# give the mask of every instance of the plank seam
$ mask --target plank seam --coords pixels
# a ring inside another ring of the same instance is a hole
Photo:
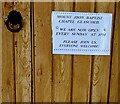
[[[70,98],[70,102],[72,102],[73,94],[73,76],[74,64],[74,55],[72,55],[71,58],[72,58],[71,61],[71,69],[72,67],[71,72],[71,87]]]
[[[90,75],[91,73],[90,78],[90,89],[89,100],[89,104],[93,103],[92,102],[91,100],[92,96],[92,89],[93,79],[94,67],[94,63],[93,59],[94,61],[94,56],[91,56],[91,71]]]
[[[35,88],[34,90],[35,82],[35,77],[34,79],[35,73],[35,56],[34,58],[35,54],[34,43],[34,3],[32,2],[30,2],[30,29],[31,33],[30,31],[31,37],[31,103],[33,103],[35,99]]]
[[[73,75],[74,69],[74,55],[71,55],[71,59],[72,57],[71,62],[71,69],[72,67],[71,72],[71,89],[70,92],[71,90],[70,95],[70,102],[72,102],[73,98],[73,77],[74,73]],[[75,0],[73,0],[73,12],[75,12]]]
[[[13,32],[13,64],[14,76],[14,99],[16,103],[16,72],[15,63],[16,65],[15,58],[15,35],[14,37],[15,34]]]
[[[13,31],[13,64],[14,76],[14,96],[15,98],[14,99],[16,103],[16,63],[15,60],[16,62],[15,55],[16,57],[15,52],[15,35]],[[15,5],[13,1],[12,3],[12,9],[13,7],[13,10]]]
[[[53,68],[54,62],[53,64],[54,60],[53,56],[54,56],[52,53],[52,64],[51,68],[52,66],[51,73],[52,71],[51,76],[51,102],[54,102],[54,91],[53,93],[54,89],[54,79],[53,75],[54,77],[54,72]],[[52,12],[54,10],[55,6],[55,2],[52,2]],[[52,48],[52,42],[51,44],[51,50]]]

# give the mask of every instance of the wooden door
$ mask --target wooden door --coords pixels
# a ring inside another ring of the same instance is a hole
[[[115,2],[54,2],[35,2],[37,3],[29,2],[1,2],[2,8],[2,17],[7,16],[10,11],[14,8],[18,11],[25,17],[22,30],[17,33],[13,33],[7,30],[4,21],[4,17],[2,20],[2,32],[0,40],[1,44],[0,48],[2,51],[2,57],[0,53],[1,60],[0,65],[2,76],[2,102],[118,102],[118,72],[119,74],[118,65],[118,7],[119,3]],[[112,29],[111,52],[111,56],[94,56],[72,55],[52,55],[52,43],[51,20],[51,11],[87,12],[108,13],[112,13]]]

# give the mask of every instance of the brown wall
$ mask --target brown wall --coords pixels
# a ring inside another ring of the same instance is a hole
[[[7,30],[3,19],[2,24],[2,83],[2,101],[5,102],[34,102],[32,101],[39,102],[71,102],[69,101],[76,102],[118,102],[118,3],[110,2],[105,3],[95,2],[84,2],[86,3],[78,2],[72,2],[60,3],[56,2],[46,3],[23,3],[17,2],[13,3],[7,2],[2,4],[2,15],[6,16],[12,9],[15,6],[17,10],[21,12],[21,14],[25,17],[23,29],[18,33],[13,33]],[[111,52],[111,56],[93,56],[71,55],[52,55],[51,49],[52,45],[51,22],[51,13],[53,10],[60,11],[68,11],[85,12],[112,13],[113,19],[112,29]]]

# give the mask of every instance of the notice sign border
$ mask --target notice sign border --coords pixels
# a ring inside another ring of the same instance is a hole
[[[52,50],[53,54],[62,54],[81,55],[110,55],[110,46],[111,40],[112,22],[112,13],[97,13],[71,12],[52,11]]]

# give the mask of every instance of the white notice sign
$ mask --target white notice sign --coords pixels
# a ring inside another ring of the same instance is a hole
[[[91,13],[73,12],[58,12],[54,11],[53,13],[52,11],[52,29],[53,47],[53,54],[73,54],[92,55],[110,55],[110,46],[112,21],[112,14],[108,13]]]

